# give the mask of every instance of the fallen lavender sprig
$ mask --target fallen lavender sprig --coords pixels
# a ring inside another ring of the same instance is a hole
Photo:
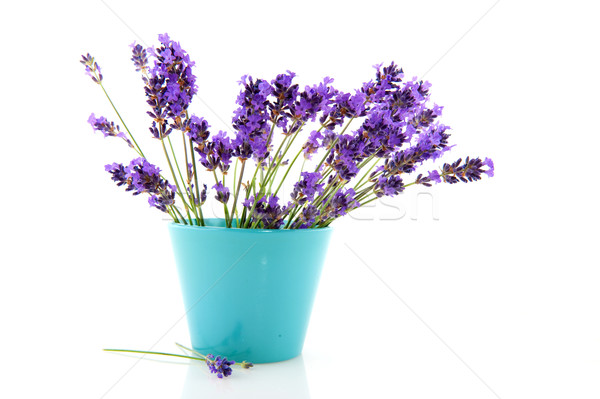
[[[233,371],[231,367],[232,365],[236,365],[247,370],[255,365],[253,363],[244,361],[240,362],[231,361],[226,358],[227,357],[215,356],[211,354],[204,355],[192,349],[177,343],[176,344],[177,346],[196,356],[150,351],[133,350],[123,349],[104,349],[104,351],[111,352],[135,353],[168,356],[176,357],[201,361],[207,365],[211,373],[216,373],[218,378],[222,378],[230,376]]]
[[[405,78],[404,71],[393,62],[386,66],[376,65],[375,77],[352,92],[345,92],[332,87],[333,79],[326,77],[318,84],[302,88],[294,82],[295,73],[288,71],[268,80],[243,76],[240,81],[241,89],[232,118],[233,136],[223,131],[214,132],[206,120],[189,112],[191,103],[198,90],[193,70],[195,63],[179,43],[164,34],[158,36],[160,46],[147,49],[136,43],[132,43],[132,61],[142,80],[150,117],[149,136],[159,141],[170,173],[169,180],[147,158],[106,91],[100,67],[90,54],[82,56],[81,62],[94,83],[99,85],[109,101],[125,131],[113,122],[93,114],[88,120],[93,128],[108,137],[121,137],[137,154],[127,168],[120,163],[107,164],[106,169],[116,183],[134,194],[148,193],[150,205],[170,215],[176,223],[204,225],[203,206],[210,186],[216,200],[222,204],[227,227],[277,229],[325,228],[335,220],[381,197],[399,195],[409,186],[417,184],[427,187],[440,183],[474,182],[494,175],[494,162],[488,158],[469,157],[444,164],[437,170],[422,171],[427,162],[435,162],[455,146],[449,143],[450,128],[439,121],[444,108],[430,101],[430,82]],[[287,201],[279,196],[284,182],[293,183],[291,195]],[[299,176],[296,182],[288,181],[289,176]],[[302,155],[303,161],[299,172],[297,162]],[[233,170],[233,179],[225,179]]]

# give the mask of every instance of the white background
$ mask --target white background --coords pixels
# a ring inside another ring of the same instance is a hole
[[[600,394],[600,345],[597,181],[599,60],[597,11],[591,1],[519,1],[219,2],[149,1],[132,3],[109,1],[2,2],[1,9],[1,191],[0,346],[0,398],[58,397],[65,398],[330,397],[475,398],[597,398]],[[372,64],[396,60],[410,76],[425,76],[432,84],[432,99],[445,107],[444,122],[453,127],[453,156],[490,156],[496,163],[496,177],[468,185],[440,186],[419,198],[414,191],[363,212],[360,220],[350,218],[338,222],[318,293],[303,356],[287,363],[263,365],[220,381],[200,366],[108,354],[100,349],[115,347],[177,351],[173,342],[189,343],[165,221],[160,213],[113,186],[102,165],[132,158],[121,144],[93,133],[86,121],[91,112],[114,118],[100,91],[84,74],[78,58],[89,50],[103,68],[106,85],[131,127],[150,146],[141,84],[131,65],[128,44],[135,40],[156,44],[156,34],[166,32],[181,43],[197,63],[199,96],[193,108],[219,130],[230,119],[241,74],[270,78],[287,69],[295,70],[302,85],[315,83],[326,75],[336,78],[336,87],[349,91],[373,76]]]

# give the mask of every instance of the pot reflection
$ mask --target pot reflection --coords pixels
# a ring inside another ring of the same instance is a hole
[[[310,399],[310,395],[306,375],[304,361],[301,355],[288,361],[273,363],[259,364],[250,369],[242,369],[233,365],[234,370],[232,376],[222,379],[218,379],[215,374],[211,375],[208,369],[204,364],[195,362],[189,365],[188,371],[181,398],[186,399],[213,398],[250,398],[259,397],[263,399],[279,399],[283,398],[290,399]]]

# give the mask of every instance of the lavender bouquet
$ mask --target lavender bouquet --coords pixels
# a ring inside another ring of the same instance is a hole
[[[326,77],[321,83],[301,89],[294,81],[295,73],[288,71],[269,81],[244,75],[240,81],[241,89],[232,121],[233,137],[222,131],[214,132],[206,120],[188,112],[197,88],[196,79],[192,71],[194,63],[178,42],[159,34],[160,47],[145,49],[139,44],[132,43],[132,61],[142,78],[151,122],[149,133],[160,142],[169,172],[168,179],[158,167],[148,159],[112,102],[104,86],[101,70],[94,58],[88,54],[81,57],[87,73],[106,95],[124,129],[103,117],[90,116],[89,122],[95,130],[124,141],[137,155],[128,164],[112,163],[105,167],[114,182],[134,195],[147,194],[149,205],[166,213],[177,223],[204,226],[203,206],[210,192],[223,206],[226,228],[297,229],[327,227],[335,220],[383,196],[396,196],[412,185],[430,186],[435,183],[455,183],[481,180],[482,174],[493,176],[494,166],[490,158],[467,157],[424,172],[418,171],[424,162],[436,160],[453,147],[449,142],[449,127],[439,122],[443,107],[430,103],[430,83],[415,78],[406,80],[402,69],[392,62],[389,66],[376,65],[375,77],[353,92],[344,92],[332,87],[333,79]],[[291,196],[280,198],[284,182],[294,180]]]

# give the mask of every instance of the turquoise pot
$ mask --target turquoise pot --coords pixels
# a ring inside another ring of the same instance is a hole
[[[269,230],[225,228],[223,219],[206,219],[206,227],[193,226],[171,223],[169,229],[180,280],[192,344],[193,348],[201,353],[220,355],[238,361],[245,360],[256,363],[276,362],[294,358],[301,353],[320,276],[331,234],[331,228],[295,230]]]

